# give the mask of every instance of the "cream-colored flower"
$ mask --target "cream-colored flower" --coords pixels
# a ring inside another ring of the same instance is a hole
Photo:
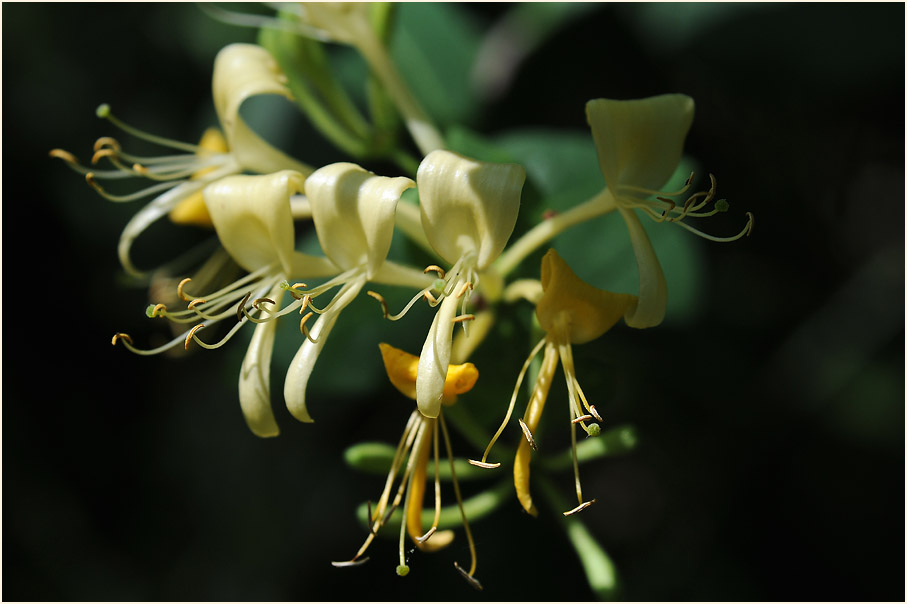
[[[668,192],[660,190],[676,170],[682,156],[684,141],[692,123],[694,111],[694,100],[683,94],[669,94],[638,100],[622,101],[603,99],[588,101],[586,108],[588,121],[591,127],[601,169],[610,195],[599,198],[606,210],[617,208],[627,225],[639,270],[639,302],[627,310],[626,323],[632,327],[643,328],[658,325],[664,318],[667,300],[667,287],[662,269],[650,240],[635,211],[641,210],[655,220],[673,222],[701,236],[716,241],[731,241],[748,234],[752,226],[752,214],[743,230],[733,237],[719,238],[708,235],[683,222],[686,217],[702,218],[726,210],[728,206],[724,200],[715,200],[715,179],[711,176],[711,188],[707,191],[695,193],[680,204],[670,198],[684,195],[690,187],[690,181],[679,191]],[[712,209],[706,207],[714,201]]]
[[[423,228],[432,247],[451,267],[448,271],[439,270],[438,297],[433,299],[439,306],[422,349],[416,386],[418,409],[428,417],[438,417],[445,378],[450,360],[453,332],[458,306],[463,317],[472,289],[479,285],[480,275],[503,250],[513,230],[519,209],[521,191],[525,180],[525,171],[519,165],[479,162],[448,151],[434,151],[422,161],[417,174]]]
[[[356,297],[367,282],[424,286],[430,279],[420,272],[386,261],[393,234],[395,210],[402,193],[416,183],[405,177],[394,178],[377,176],[352,163],[337,163],[319,169],[306,180],[305,191],[311,207],[317,235],[325,255],[343,272],[325,284],[310,290],[299,290],[319,317],[301,345],[290,366],[285,383],[284,395],[290,412],[302,422],[312,421],[306,405],[306,388],[318,357],[341,311]],[[339,290],[329,304],[318,310],[310,301],[337,285]]]
[[[487,448],[481,461],[471,463],[483,467],[496,467],[500,465],[486,463],[489,452],[509,420],[523,379],[532,360],[544,349],[543,357],[526,411],[520,422],[525,438],[521,440],[514,462],[514,479],[517,496],[525,510],[533,515],[537,513],[529,491],[529,480],[531,453],[537,446],[532,435],[537,429],[558,364],[563,368],[567,386],[571,420],[571,434],[574,453],[578,507],[568,513],[579,511],[590,503],[583,500],[576,460],[576,425],[580,426],[590,437],[599,435],[601,417],[595,406],[589,403],[577,379],[573,359],[572,346],[592,341],[600,337],[616,324],[637,301],[636,296],[609,292],[595,288],[581,280],[552,248],[543,256],[541,271],[543,294],[536,307],[536,315],[546,335],[535,347],[527,359],[519,375],[504,422]]]
[[[120,202],[137,200],[153,195],[157,196],[132,218],[122,233],[118,249],[122,266],[131,273],[141,274],[130,259],[130,249],[134,241],[151,223],[168,214],[177,223],[211,225],[200,192],[208,185],[226,176],[246,171],[266,174],[288,169],[307,175],[313,169],[277,150],[252,131],[239,115],[239,108],[245,100],[253,96],[269,94],[291,97],[285,78],[274,60],[264,48],[249,44],[233,44],[222,49],[215,59],[212,82],[213,100],[222,131],[209,130],[198,145],[168,139],[143,132],[124,123],[114,116],[106,104],[98,108],[98,114],[126,132],[153,143],[176,150],[181,154],[153,157],[143,157],[124,152],[118,140],[108,137],[100,138],[95,144],[92,165],[107,159],[114,168],[109,170],[96,170],[81,166],[73,155],[61,150],[52,150],[51,155],[63,159],[77,171],[84,174],[88,182],[107,199]],[[127,195],[110,194],[99,182],[103,180],[116,180],[138,176],[157,183]]]
[[[155,354],[183,343],[187,348],[192,340],[205,348],[216,348],[224,344],[244,325],[250,321],[257,324],[240,372],[239,393],[241,407],[250,429],[259,437],[276,436],[278,432],[270,401],[270,362],[277,319],[305,304],[301,296],[281,310],[281,302],[285,291],[296,292],[288,283],[288,279],[327,277],[338,273],[339,269],[328,259],[296,252],[293,217],[291,211],[291,197],[302,191],[304,176],[292,170],[261,176],[234,175],[223,177],[203,190],[207,213],[225,250],[248,274],[218,291],[196,296],[187,293],[191,279],[183,279],[178,288],[178,296],[188,303],[185,311],[170,310],[162,304],[148,306],[148,316],[166,318],[176,323],[197,323],[191,330],[161,347],[148,351],[136,349],[127,335],[118,333],[113,342],[121,341],[131,350],[140,354]],[[200,339],[198,332],[226,319],[235,319],[236,323],[218,343],[210,344]]]

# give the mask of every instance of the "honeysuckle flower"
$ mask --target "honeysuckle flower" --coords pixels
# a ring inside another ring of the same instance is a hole
[[[664,191],[660,190],[676,170],[682,156],[684,141],[692,123],[694,111],[694,99],[682,94],[668,94],[639,100],[622,101],[603,99],[590,100],[586,105],[587,118],[591,127],[601,170],[606,182],[608,195],[599,199],[606,208],[616,207],[627,224],[639,271],[639,302],[628,310],[625,320],[630,327],[644,328],[658,325],[664,318],[667,299],[667,289],[664,274],[650,240],[635,211],[639,209],[655,220],[672,222],[713,241],[733,241],[749,233],[752,226],[752,214],[748,213],[748,222],[741,232],[732,237],[720,238],[708,235],[682,221],[688,217],[707,217],[726,210],[729,206],[725,200],[715,200],[716,179],[712,176],[709,191],[695,193],[679,204],[671,199],[685,194],[689,189],[692,177],[680,191]],[[705,210],[714,201],[713,209]]]
[[[334,562],[334,566],[349,566],[363,563],[368,559],[363,556],[381,528],[385,525],[393,512],[402,504],[403,521],[400,529],[398,574],[404,576],[409,573],[405,552],[405,534],[409,534],[412,541],[418,549],[429,552],[441,549],[450,544],[454,537],[453,530],[438,531],[441,508],[441,490],[439,474],[439,432],[443,437],[450,465],[453,485],[471,555],[471,568],[467,571],[455,563],[457,570],[475,587],[481,590],[481,585],[474,576],[476,565],[475,545],[463,507],[462,499],[454,467],[449,435],[443,415],[440,411],[437,417],[427,417],[416,409],[411,413],[394,455],[384,488],[376,506],[369,515],[370,533],[354,557],[346,562]],[[390,381],[403,395],[412,400],[416,399],[416,387],[419,357],[382,342],[380,348],[386,372]],[[478,371],[472,363],[449,365],[443,388],[442,400],[445,407],[454,404],[458,396],[472,390],[478,378]],[[433,457],[434,464],[435,515],[432,526],[423,533],[422,512],[426,488],[429,460]],[[395,495],[391,498],[396,477],[403,471]]]
[[[304,180],[303,174],[289,170],[262,176],[234,175],[223,178],[205,188],[204,195],[207,211],[221,244],[232,259],[249,273],[226,287],[202,296],[190,296],[186,290],[191,279],[183,279],[178,288],[178,296],[188,303],[186,311],[170,311],[162,304],[149,305],[148,317],[164,317],[176,323],[198,323],[185,335],[180,335],[167,344],[152,350],[137,350],[127,334],[116,334],[112,342],[122,341],[130,350],[140,354],[155,354],[183,343],[187,349],[192,340],[205,348],[218,348],[249,321],[257,324],[240,372],[239,393],[241,408],[252,432],[262,437],[278,435],[278,430],[271,407],[269,378],[271,354],[277,319],[304,305],[305,300],[287,283],[288,279],[325,277],[337,274],[340,270],[328,259],[296,252],[290,197],[302,191]],[[231,317],[236,317],[236,323],[222,340],[214,344],[205,343],[196,333]],[[285,308],[280,308],[283,295],[288,289],[297,299]]]
[[[536,316],[546,335],[532,350],[519,375],[504,422],[493,438],[480,461],[470,461],[475,465],[494,468],[501,464],[486,463],[489,452],[509,421],[523,379],[533,359],[544,349],[543,357],[526,411],[519,423],[524,433],[514,461],[514,479],[517,496],[524,509],[532,515],[537,514],[529,489],[531,450],[538,448],[532,435],[537,429],[558,364],[562,366],[567,386],[571,420],[571,436],[578,507],[565,513],[572,514],[591,504],[583,500],[576,459],[576,425],[580,426],[589,436],[599,436],[600,425],[592,420],[603,421],[595,406],[589,403],[577,379],[573,359],[572,345],[593,341],[606,333],[637,301],[636,296],[597,289],[581,280],[553,248],[543,257],[541,271],[542,296],[536,307]]]
[[[284,396],[289,410],[299,421],[312,422],[306,404],[306,387],[317,359],[340,313],[358,294],[368,281],[385,283],[423,286],[432,280],[421,273],[385,260],[393,237],[395,209],[402,193],[416,184],[406,177],[391,178],[375,175],[352,163],[336,163],[317,170],[305,181],[305,192],[311,207],[316,233],[326,256],[342,271],[340,275],[320,286],[303,292],[309,308],[320,315],[292,361],[285,382]],[[341,287],[330,303],[318,310],[310,301],[336,285]]]
[[[450,360],[454,323],[473,317],[465,314],[471,290],[479,285],[481,272],[487,269],[504,248],[514,227],[519,209],[521,191],[525,178],[525,171],[518,165],[480,162],[451,152],[438,150],[431,153],[421,162],[417,175],[423,229],[429,242],[438,254],[451,268],[445,271],[439,267],[432,267],[440,276],[434,290],[441,292],[436,298],[426,290],[432,303],[439,305],[421,352],[416,386],[418,409],[428,417],[437,417],[440,410],[444,384]]]
[[[123,151],[117,139],[104,137],[96,141],[91,164],[97,164],[102,160],[110,161],[114,169],[98,170],[83,167],[71,153],[57,149],[51,151],[51,155],[65,160],[73,169],[85,175],[86,181],[110,201],[129,202],[153,195],[157,196],[131,219],[121,235],[118,251],[123,268],[132,273],[141,274],[130,259],[130,249],[133,242],[151,223],[168,214],[177,223],[210,226],[210,219],[201,198],[201,191],[208,185],[226,176],[246,171],[266,174],[290,168],[304,175],[311,173],[312,168],[289,157],[269,144],[252,131],[239,115],[239,109],[243,102],[252,96],[274,94],[291,98],[286,79],[269,53],[259,46],[248,44],[233,44],[222,49],[215,59],[212,82],[213,100],[222,131],[208,130],[198,145],[168,139],[143,132],[117,119],[108,105],[101,105],[96,113],[131,135],[181,153],[154,157],[137,156]],[[110,194],[99,182],[103,180],[116,180],[140,176],[156,183],[130,194],[120,195]]]

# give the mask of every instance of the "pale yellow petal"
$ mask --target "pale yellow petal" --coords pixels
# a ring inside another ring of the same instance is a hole
[[[656,253],[641,221],[633,210],[619,209],[627,225],[638,267],[639,279],[638,303],[629,307],[625,316],[625,321],[630,327],[639,328],[645,328],[657,326],[663,321],[666,311],[667,301],[667,286],[664,274]]]
[[[260,437],[272,437],[280,434],[271,405],[270,374],[270,366],[277,324],[276,320],[257,324],[242,364],[239,379],[239,397],[242,411],[248,426],[253,433]],[[279,307],[284,291],[279,287],[275,287],[269,294],[269,298],[275,301],[274,307]]]
[[[448,151],[439,150],[431,152],[421,163],[417,175],[423,227],[430,243],[442,258],[452,264],[468,253],[477,255],[477,268],[482,269],[492,262],[503,250],[513,230],[519,209],[521,192],[525,179],[525,171],[520,165],[489,163],[470,159]]]
[[[621,185],[629,185],[657,191],[673,174],[681,158],[685,138],[692,123],[694,112],[694,100],[683,94],[669,94],[644,99],[623,101],[604,99],[591,100],[586,104],[587,119],[591,127],[601,169],[609,188],[615,190]]]

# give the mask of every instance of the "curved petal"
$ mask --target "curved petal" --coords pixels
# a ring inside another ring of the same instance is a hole
[[[572,344],[582,344],[596,339],[605,333],[624,315],[628,308],[635,305],[637,297],[627,294],[620,294],[598,289],[580,279],[554,249],[550,249],[542,259],[541,280],[544,293],[536,308],[536,313],[542,328],[556,339],[565,335]]]
[[[413,181],[404,177],[393,178],[377,176],[352,163],[335,163],[316,170],[305,182],[305,192],[311,206],[313,220],[318,238],[325,255],[344,271],[365,265],[370,279],[381,266],[390,248],[394,229],[396,205],[404,191],[416,185]]]
[[[411,354],[385,343],[380,343],[379,346],[387,375],[392,384],[405,396],[413,400],[417,398],[416,382],[420,357]],[[449,364],[443,390],[443,397],[449,401],[461,394],[470,391],[474,386],[478,378],[478,371],[474,364],[470,363],[462,364]]]
[[[215,60],[212,82],[212,92],[216,111],[233,155],[244,169],[256,172],[267,173],[285,169],[292,169],[306,175],[312,172],[312,168],[289,157],[256,135],[239,116],[239,108],[246,99],[260,94],[276,94],[292,100],[292,96],[285,84],[286,78],[273,58],[264,48],[251,44],[231,44],[221,49]]]
[[[684,141],[692,123],[694,112],[694,100],[683,94],[669,94],[638,100],[621,101],[605,99],[590,100],[586,106],[587,120],[591,127],[602,173],[609,188],[616,193],[619,185],[630,185],[656,191],[671,177],[681,158]]]
[[[420,355],[416,381],[417,405],[420,412],[427,417],[434,418],[439,415],[444,392],[451,352],[454,322],[459,298],[451,295],[444,298],[434,318]]]
[[[443,259],[452,264],[469,252],[477,254],[477,268],[482,269],[489,265],[503,250],[514,228],[520,204],[521,191],[526,177],[524,169],[516,164],[503,164],[479,162],[445,150],[435,150],[423,159],[416,174],[421,207],[422,224],[431,245]]]
[[[629,231],[632,246],[637,260],[639,276],[639,288],[638,303],[630,307],[625,314],[625,323],[631,327],[638,328],[655,327],[663,321],[666,312],[667,294],[667,286],[663,271],[651,242],[643,226],[635,212],[631,210],[620,209]]]
[[[305,23],[327,34],[332,41],[350,44],[355,44],[362,36],[371,34],[368,18],[369,3],[355,2],[303,2],[303,19]]]
[[[284,385],[284,395],[287,406],[292,415],[300,421],[310,423],[314,421],[307,410],[306,399],[307,384],[319,355],[341,311],[353,301],[366,282],[366,278],[364,274],[343,286],[331,302],[331,308],[320,316],[310,331],[310,338],[305,339],[291,362]]]
[[[270,366],[277,324],[276,319],[257,324],[242,364],[239,379],[239,396],[241,408],[248,426],[253,433],[260,437],[272,437],[280,435],[271,405],[270,386]],[[279,307],[284,290],[276,285],[269,294],[269,298],[275,301],[274,308]]]
[[[284,171],[261,176],[236,175],[224,178],[208,186],[204,191],[204,198],[215,229],[222,244],[238,264],[250,272],[273,263],[280,263],[285,273],[290,274],[295,264],[295,245],[294,226],[290,206],[290,196],[302,190],[304,178],[301,174],[291,171]]]

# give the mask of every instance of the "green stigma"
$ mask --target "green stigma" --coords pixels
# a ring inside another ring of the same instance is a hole
[[[110,115],[111,111],[110,107],[107,103],[103,103],[97,107],[96,112],[97,117],[102,118],[106,118]]]
[[[408,566],[404,565],[399,565],[396,567],[396,571],[397,575],[402,577],[408,575],[410,569]]]
[[[726,199],[720,199],[715,202],[714,206],[716,210],[720,212],[726,212],[729,208],[729,204]]]
[[[155,316],[155,311],[156,305],[152,304],[149,304],[146,308],[145,313],[148,318],[154,318]]]
[[[587,429],[587,434],[592,437],[596,437],[600,435],[601,431],[600,426],[596,423],[590,423]]]

